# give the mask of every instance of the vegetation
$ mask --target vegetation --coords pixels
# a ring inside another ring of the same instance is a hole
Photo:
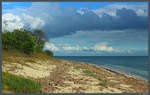
[[[35,40],[35,51],[40,52],[42,52],[42,50],[44,46],[44,42],[45,38],[44,33],[42,30],[35,29],[37,30],[34,30],[33,35],[35,38],[34,42]]]
[[[102,81],[102,78],[100,77],[97,79],[100,81]]]
[[[108,84],[108,81],[106,80],[104,80],[100,77],[98,77],[99,82],[100,80],[100,85],[104,86],[105,88]],[[83,72],[88,75],[95,77],[96,77],[96,76],[93,71],[88,70],[84,70]]]
[[[37,29],[32,32],[33,31],[29,31],[25,29],[21,29],[19,30],[17,29],[12,32],[6,31],[2,32],[2,48],[5,50],[17,50],[19,51],[27,54],[31,54],[36,52],[40,53],[38,52],[43,52],[43,51],[45,40],[44,32],[41,30],[37,30]],[[52,51],[51,54],[52,55],[53,55]],[[50,54],[49,52],[48,54]]]
[[[73,68],[78,70],[83,68],[80,66],[76,66]]]
[[[100,85],[105,86],[106,87],[108,83],[107,80],[103,80],[100,76],[98,79],[100,81]]]
[[[45,50],[45,52],[44,50],[45,54],[49,56],[53,56],[53,52],[49,50]]]
[[[33,31],[34,32],[24,29],[17,29],[12,32],[6,31],[2,32],[2,53],[3,51],[2,59],[11,62],[15,62],[22,63],[23,61],[24,60],[24,62],[30,62],[34,63],[35,61],[31,59],[24,59],[20,60],[21,59],[16,59],[15,56],[21,56],[26,57],[39,58],[43,59],[49,57],[46,55],[53,56],[53,52],[51,51],[45,50],[47,51],[43,51],[45,40],[44,32],[41,30],[37,30],[37,29]],[[2,72],[2,91],[7,93],[9,91],[16,93],[41,93],[41,84],[38,82],[28,79],[18,76],[10,74],[11,73]],[[14,56],[14,58],[9,58],[6,56]]]
[[[101,85],[106,87],[108,84],[107,80],[101,80],[100,82],[100,86]]]
[[[93,71],[88,70],[84,70],[83,72],[88,75],[95,77],[96,76]]]
[[[2,88],[3,90],[14,91],[16,93],[41,93],[42,92],[41,88],[41,84],[38,82],[28,79],[21,77],[19,77],[15,75],[9,74],[11,73],[2,72]]]
[[[34,41],[34,37],[32,37],[31,32],[26,30],[15,30],[12,32],[7,32],[9,31],[2,32],[2,48],[6,50],[15,49],[28,54],[34,52],[34,45],[35,45]]]

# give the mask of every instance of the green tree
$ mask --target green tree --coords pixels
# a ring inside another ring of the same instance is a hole
[[[49,50],[45,50],[45,52],[44,50],[45,54],[49,56],[53,56],[53,52]]]
[[[29,31],[25,29],[17,29],[12,32],[7,31],[3,32],[2,33],[2,48],[6,50],[8,50],[13,49],[18,50],[27,54],[30,54],[36,52],[43,52],[44,44],[45,43],[44,38],[44,32],[41,30],[36,30],[33,32]],[[45,53],[50,56],[53,56],[53,52],[46,50]]]
[[[34,47],[35,43],[33,37],[32,38],[32,33],[30,31],[26,30],[14,30],[14,33],[16,37],[16,43],[15,41],[16,47],[14,48],[21,50],[25,53],[30,53],[34,52]]]
[[[36,38],[43,39],[45,38],[45,34],[42,30],[36,29],[35,29],[33,33],[33,34]]]
[[[3,32],[2,35],[2,45],[3,49],[7,50],[10,49],[16,49],[25,53],[32,53],[34,50],[35,43],[33,38],[30,32],[31,31],[23,30],[17,30],[19,29],[15,30],[12,32]]]
[[[2,32],[2,48],[7,49],[7,50],[10,49],[14,48],[15,43],[14,43],[16,39],[14,34],[11,32]]]
[[[34,41],[35,39],[35,50],[38,52],[42,52],[43,47],[44,49],[44,44],[45,40],[44,42],[45,38],[45,35],[43,31],[38,29],[35,29],[33,33],[34,38],[35,37]]]

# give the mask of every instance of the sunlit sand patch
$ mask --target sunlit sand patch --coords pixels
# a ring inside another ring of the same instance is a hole
[[[24,64],[15,63],[5,64],[2,66],[2,70],[5,72],[8,72],[16,75],[20,75],[25,77],[38,78],[42,78],[48,76],[49,76],[50,72],[55,68],[57,67],[54,65],[45,64],[43,63],[42,65],[37,63],[32,63],[28,62]],[[10,69],[14,68],[13,69],[13,70]]]
[[[131,87],[131,85],[121,84],[119,85],[123,88],[127,88]]]
[[[110,82],[116,83],[120,82],[115,80],[110,80]]]

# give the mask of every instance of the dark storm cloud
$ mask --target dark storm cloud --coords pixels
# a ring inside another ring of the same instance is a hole
[[[64,8],[61,8],[61,5],[56,3],[33,3],[31,7],[23,10],[23,9],[19,11],[16,11],[17,9],[7,11],[7,13],[17,14],[18,15],[23,23],[24,19],[25,19],[28,24],[29,22],[30,27],[33,28],[42,28],[43,31],[46,32],[46,36],[51,38],[58,37],[62,37],[66,35],[70,35],[75,33],[78,31],[86,31],[101,30],[99,31],[105,30],[107,33],[107,30],[111,31],[116,30],[125,30],[130,29],[137,30],[146,30],[148,27],[148,17],[146,16],[137,15],[137,11],[140,15],[141,14],[140,12],[133,9],[125,8],[117,9],[113,9],[116,10],[112,12],[117,15],[113,16],[108,14],[109,11],[104,12],[100,13],[100,14],[95,11],[91,9],[86,9],[78,10],[73,7]],[[100,11],[105,9],[105,6],[104,8],[97,9],[100,10]],[[145,9],[139,9],[143,11]],[[21,14],[26,14],[22,16]],[[79,13],[82,12],[83,14]],[[111,8],[110,6],[109,9]],[[23,17],[23,21],[22,20]]]
[[[134,11],[130,9],[124,9],[126,8],[118,9],[116,12],[116,16],[111,16],[107,14],[103,14],[102,17],[99,17],[97,14],[90,10],[81,10],[85,13],[83,14],[78,13],[75,9],[71,8],[70,9],[62,10],[61,14],[58,15],[56,11],[56,13],[57,15],[49,13],[52,16],[53,20],[49,22],[47,19],[46,23],[48,23],[42,28],[45,30],[48,37],[58,37],[66,35],[69,35],[74,33],[78,31],[84,31],[89,30],[87,31],[98,30],[115,30],[132,29],[147,29],[148,27],[148,17],[146,16],[138,16],[135,11]]]

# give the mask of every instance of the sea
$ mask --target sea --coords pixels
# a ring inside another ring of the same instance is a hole
[[[146,80],[148,80],[148,56],[55,56],[55,58],[69,60],[79,62],[84,62],[88,64],[94,64],[98,66],[100,66],[114,70],[121,72],[126,73],[137,76],[138,77],[140,77]]]

